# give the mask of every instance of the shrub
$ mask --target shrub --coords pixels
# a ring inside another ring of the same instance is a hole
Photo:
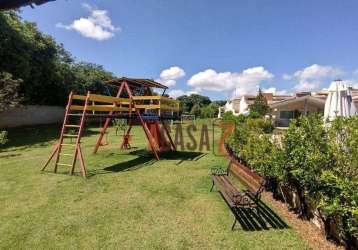
[[[259,129],[263,132],[268,134],[273,132],[274,128],[273,124],[271,120],[266,120],[262,118],[255,119],[249,118],[247,120],[247,125],[252,128],[255,129]]]
[[[332,156],[332,168],[325,172],[321,179],[324,186],[323,193],[323,197],[320,205],[328,215],[337,216],[342,217],[341,224],[341,235],[346,238],[352,235],[358,238],[358,192],[357,194],[358,181],[358,117],[353,118],[345,119],[339,118],[333,121],[328,131],[328,142],[330,153]]]
[[[330,157],[328,151],[328,147],[325,129],[324,129],[322,116],[312,115],[307,117],[302,117],[301,119],[292,121],[283,141],[283,146],[284,156],[286,160],[285,166],[288,178],[293,178],[299,182],[300,186],[313,195],[319,188],[319,182],[316,182],[324,169],[328,169],[330,161]]]
[[[358,195],[357,191],[358,183],[358,117],[345,119],[341,118],[334,120],[328,128],[324,127],[322,116],[316,114],[300,118],[291,122],[289,127],[280,145],[269,132],[273,130],[266,128],[266,120],[248,118],[245,123],[241,123],[228,141],[229,145],[240,159],[257,172],[267,177],[273,183],[279,183],[292,186],[298,191],[301,207],[299,211],[304,216],[308,216],[308,202],[313,202],[325,215],[327,220],[338,221],[341,239],[349,243],[353,242],[352,237],[358,238]]]

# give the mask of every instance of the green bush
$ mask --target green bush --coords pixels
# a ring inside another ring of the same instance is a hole
[[[304,217],[308,212],[307,201],[313,201],[322,212],[329,218],[338,218],[341,238],[348,242],[351,236],[358,238],[358,195],[357,191],[358,183],[358,118],[335,119],[328,127],[324,126],[322,116],[314,114],[309,116],[300,118],[292,121],[281,142],[275,140],[271,133],[272,129],[267,128],[266,121],[262,119],[255,119],[247,118],[246,122],[239,125],[227,142],[239,159],[256,171],[276,183],[293,186],[297,189],[301,205],[300,211]]]
[[[236,117],[233,113],[232,111],[227,111],[222,115],[222,119],[225,121],[231,121],[235,122],[236,121]]]
[[[259,129],[263,131],[263,132],[268,134],[273,132],[274,128],[273,124],[271,120],[266,120],[262,118],[252,119],[254,118],[248,118],[247,121],[247,125],[252,128],[255,129]]]
[[[342,218],[341,222],[342,234],[348,233],[358,238],[358,195],[357,191],[358,183],[358,117],[353,117],[355,118],[345,119],[339,118],[333,121],[328,131],[328,144],[330,153],[332,157],[332,168],[325,172],[322,177],[323,195],[320,206],[325,210],[325,212],[333,216],[338,216]]]

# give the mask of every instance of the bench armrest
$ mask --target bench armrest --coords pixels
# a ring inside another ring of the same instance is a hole
[[[252,206],[253,204],[253,203],[249,197],[245,194],[238,194],[233,196],[234,202],[237,206]]]
[[[265,185],[266,181],[264,181],[266,180],[262,181],[259,187],[255,192],[247,190],[245,192],[246,194],[250,195],[255,199],[253,200],[259,201],[261,199],[261,195],[264,191],[265,189]]]

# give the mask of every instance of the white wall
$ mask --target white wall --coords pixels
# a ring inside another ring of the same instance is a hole
[[[0,113],[0,128],[13,127],[25,126],[34,125],[45,124],[62,123],[64,116],[65,109],[63,107],[51,106],[29,105],[27,106],[23,106],[9,109],[9,110]]]

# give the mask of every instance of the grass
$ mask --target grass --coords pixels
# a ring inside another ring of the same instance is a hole
[[[58,126],[45,126],[36,128],[14,129],[9,131],[9,143],[0,153],[0,249],[43,249],[47,248],[66,249],[92,249],[96,248],[115,249],[235,249],[304,249],[308,247],[292,229],[252,231],[245,231],[238,226],[234,233],[230,229],[233,219],[233,215],[217,192],[209,192],[211,181],[209,174],[211,166],[227,166],[226,159],[209,152],[203,155],[187,152],[165,155],[161,161],[156,161],[145,151],[146,143],[141,127],[134,127],[132,144],[138,148],[128,151],[119,151],[120,138],[114,136],[114,129],[110,130],[109,145],[100,148],[98,154],[92,156],[91,151],[97,137],[98,128],[90,128],[82,141],[89,178],[85,180],[79,176],[69,176],[66,169],[61,166],[59,174],[52,174],[53,164],[44,173],[39,171],[50,153],[54,142],[58,134]]]

